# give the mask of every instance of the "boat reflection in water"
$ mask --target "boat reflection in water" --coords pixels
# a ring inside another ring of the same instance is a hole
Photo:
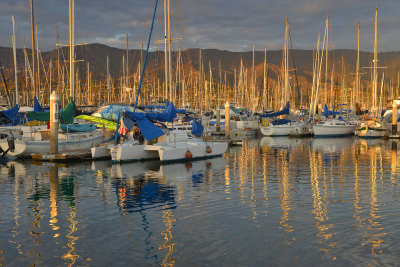
[[[155,209],[166,206],[170,209],[176,208],[175,197],[175,187],[167,185],[166,181],[157,176],[153,175],[153,171],[149,168],[153,166],[160,168],[158,162],[138,162],[119,165],[113,165],[111,168],[111,175],[115,178],[112,183],[118,197],[118,205],[123,212],[134,212],[143,211],[150,208]]]
[[[52,258],[51,262],[58,264],[74,265],[76,260],[79,256],[76,252],[75,245],[79,239],[74,233],[77,229],[75,195],[76,193],[74,177],[65,175],[60,177],[58,167],[50,164],[50,166],[31,165],[24,161],[10,162],[2,166],[0,172],[3,174],[6,169],[9,173],[8,177],[14,185],[13,196],[14,194],[13,208],[14,208],[12,232],[9,242],[16,251],[18,255],[23,255],[26,257],[16,257],[16,262],[30,262],[31,265],[40,265],[49,259],[44,251],[50,250],[52,242],[48,239],[53,239],[65,248],[56,260]],[[60,208],[63,214],[59,219]],[[40,170],[42,172],[31,172]]]
[[[162,219],[162,230],[156,240],[162,257],[162,261],[157,263],[163,266],[172,266],[175,262],[173,255],[176,251],[176,242],[174,237],[175,231],[175,210],[177,206],[176,196],[180,194],[175,184],[179,184],[187,180],[191,181],[194,188],[205,181],[203,180],[211,177],[211,169],[215,168],[224,169],[227,163],[225,158],[220,157],[207,160],[201,160],[188,163],[179,163],[162,165],[157,161],[151,161],[122,164],[116,164],[111,167],[111,176],[114,178],[112,183],[118,197],[118,205],[122,213],[139,213],[142,218],[143,231],[148,235],[145,241],[147,254],[146,258],[152,258],[156,259],[161,256],[156,254],[152,255],[151,252],[155,245],[151,243],[155,234],[151,229],[152,222],[148,218],[150,212],[153,217],[155,212],[159,212]]]

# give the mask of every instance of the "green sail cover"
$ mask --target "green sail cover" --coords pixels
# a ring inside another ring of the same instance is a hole
[[[74,102],[72,98],[71,97],[70,101],[64,109],[64,110],[59,112],[59,117],[61,124],[72,124],[74,120],[74,116],[76,107]],[[50,112],[38,112],[30,111],[32,112],[27,112],[27,116],[34,120],[43,121],[50,121]]]

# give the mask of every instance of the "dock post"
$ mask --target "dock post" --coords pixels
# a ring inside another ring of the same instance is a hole
[[[217,107],[216,112],[216,132],[219,133],[220,131],[220,122],[221,118],[220,113],[220,109],[221,108]]]
[[[393,105],[392,114],[392,134],[395,135],[397,134],[397,107],[398,101],[394,100],[393,99],[393,103],[392,107]]]
[[[230,104],[228,100],[225,104],[225,138],[228,139],[230,138]]]
[[[57,154],[58,152],[58,130],[59,118],[58,120],[59,114],[59,108],[58,104],[59,98],[56,92],[57,91],[53,91],[50,97],[50,150],[50,154]]]

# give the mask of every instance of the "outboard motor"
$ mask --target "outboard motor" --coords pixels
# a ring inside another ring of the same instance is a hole
[[[15,148],[15,145],[14,138],[10,137],[7,139],[8,144],[8,148],[9,147],[7,152],[9,151],[14,152]]]

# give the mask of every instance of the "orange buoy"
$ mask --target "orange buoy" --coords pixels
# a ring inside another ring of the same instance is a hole
[[[207,153],[211,153],[212,151],[211,147],[209,146],[207,146],[206,151]]]
[[[188,149],[185,155],[185,156],[187,159],[191,159],[192,158],[192,154]]]

